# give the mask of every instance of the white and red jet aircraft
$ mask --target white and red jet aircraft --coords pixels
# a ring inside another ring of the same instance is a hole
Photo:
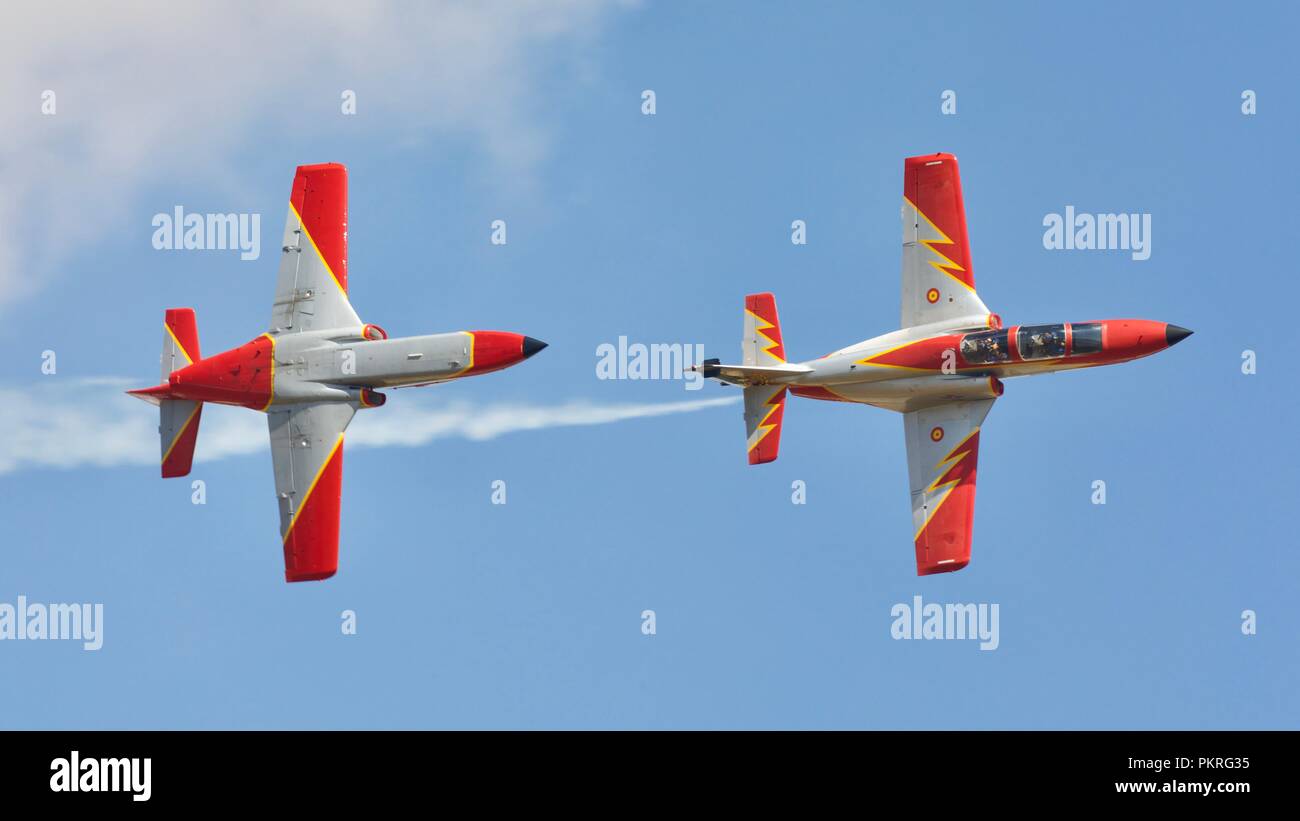
[[[986,307],[975,290],[957,160],[951,153],[906,158],[902,210],[902,296],[901,329],[859,343],[812,361],[787,363],[774,296],[768,292],[746,296],[742,365],[724,365],[715,359],[691,369],[743,388],[750,464],[776,460],[787,392],[814,399],[862,403],[904,413],[918,576],[965,568],[970,560],[980,425],[1003,390],[1001,378],[1112,364],[1140,358],[1172,346],[1193,332],[1164,322],[1121,319],[1004,328],[1000,318]]]
[[[433,384],[508,368],[541,351],[547,344],[531,337],[502,331],[466,331],[390,339],[380,326],[361,322],[350,301],[347,256],[347,171],[342,164],[298,166],[291,191],[269,330],[244,345],[207,357],[201,357],[194,309],[184,307],[165,311],[160,385],[128,392],[160,407],[161,474],[164,478],[186,476],[190,471],[204,402],[240,406],[267,413],[287,582],[327,579],[337,571],[344,432],[357,410],[383,405],[386,397],[375,389]]]

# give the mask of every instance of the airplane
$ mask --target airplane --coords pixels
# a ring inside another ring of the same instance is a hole
[[[787,393],[818,400],[861,403],[903,413],[913,518],[916,566],[918,576],[961,570],[970,563],[980,426],[1003,389],[1001,379],[1126,362],[1162,351],[1191,335],[1191,330],[1163,322],[1125,319],[1004,327],[1001,318],[987,308],[975,289],[958,164],[953,154],[939,153],[905,159],[902,211],[902,301],[900,329],[866,340],[814,360],[787,363],[775,298],[770,292],[746,296],[741,364],[726,365],[713,358],[689,369],[743,389],[749,464],[763,464],[777,459]]]
[[[357,410],[382,406],[387,398],[376,389],[428,385],[505,369],[544,350],[546,343],[525,335],[498,331],[466,331],[390,339],[381,326],[361,322],[348,297],[347,242],[347,170],[339,163],[298,166],[292,186],[269,330],[246,344],[204,359],[200,353],[195,313],[191,307],[165,311],[160,385],[127,392],[159,407],[162,478],[181,477],[190,472],[204,402],[238,406],[267,413],[287,582],[323,580],[337,573],[344,432]]]

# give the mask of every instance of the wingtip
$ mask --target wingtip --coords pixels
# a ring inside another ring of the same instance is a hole
[[[969,559],[965,560],[948,560],[926,565],[918,565],[917,572],[917,576],[925,576],[960,571],[969,565]]]
[[[332,577],[336,574],[337,568],[323,571],[295,573],[286,571],[285,578],[286,582],[293,583],[311,581],[322,581]]]

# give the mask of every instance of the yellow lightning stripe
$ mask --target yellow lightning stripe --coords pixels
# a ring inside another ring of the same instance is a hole
[[[169,325],[164,321],[164,329],[170,337],[177,350],[179,350],[186,360],[187,364],[193,364],[193,358],[181,343]]]
[[[180,427],[177,433],[162,458],[161,463],[165,464],[185,432],[192,423],[201,408],[201,403],[196,403],[194,408],[189,415],[186,420]]]
[[[974,288],[955,275],[950,268],[963,273],[967,270],[952,260],[935,246],[956,244],[934,223],[905,195],[904,199],[929,226],[939,235],[940,239],[934,240],[918,238],[930,251],[943,260],[947,264],[942,264],[932,259],[926,261],[936,269],[947,275],[974,293]]]
[[[320,479],[344,441],[344,434],[340,433],[336,442],[316,473],[316,474],[302,498],[302,502],[297,507],[286,530],[283,538],[286,542]]]
[[[755,431],[757,437],[752,444],[748,446],[747,452],[759,446],[764,439],[777,427],[776,423],[768,423],[768,419],[782,406],[784,399],[785,387],[769,398],[767,404],[771,407],[756,426]]]
[[[855,364],[892,368],[911,371],[926,372],[930,371],[934,369],[916,367],[877,362],[874,360],[894,352],[927,340],[913,340],[887,349],[871,355],[863,359],[855,361]]]
[[[947,470],[954,466],[966,457],[970,455],[970,451],[966,451],[959,454],[956,453],[981,429],[976,426],[962,441],[951,449],[948,454],[935,465],[935,469],[939,474],[931,485],[927,487],[927,491],[939,489],[938,481]],[[960,480],[953,480],[944,484],[955,484]]]
[[[292,213],[299,223],[302,234],[306,238],[319,259],[345,300],[347,299],[347,294],[337,276],[323,256],[292,201],[289,204]]]
[[[755,330],[768,340],[770,344],[765,348],[760,349],[762,352],[781,362],[785,362],[784,358],[771,353],[772,349],[779,347],[781,343],[770,336],[766,331],[777,326],[747,308],[744,311],[755,319]]]
[[[914,539],[919,536],[944,502],[949,498],[952,488],[961,482],[960,478],[940,484],[939,480],[953,467],[965,458],[971,455],[970,450],[957,454],[981,428],[975,427],[964,439],[950,450],[947,455],[936,464],[935,468],[937,475],[931,484],[925,489],[926,493],[942,490],[946,490],[943,496],[931,506],[925,520],[915,533]]]

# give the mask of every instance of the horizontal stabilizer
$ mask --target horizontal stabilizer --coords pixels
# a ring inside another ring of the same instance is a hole
[[[744,388],[745,417],[748,456],[750,465],[771,462],[777,458],[787,390],[784,386],[757,386]]]
[[[163,343],[161,361],[161,379],[165,383],[174,371],[184,368],[200,359],[199,345],[195,312],[192,308],[169,308],[165,313]]]
[[[202,403],[185,400],[163,399],[160,403],[160,421],[159,430],[161,446],[161,474],[163,478],[181,477],[190,474],[201,416]]]
[[[770,292],[746,295],[742,343],[743,362],[747,365],[770,365],[785,363],[785,353],[775,298]]]

